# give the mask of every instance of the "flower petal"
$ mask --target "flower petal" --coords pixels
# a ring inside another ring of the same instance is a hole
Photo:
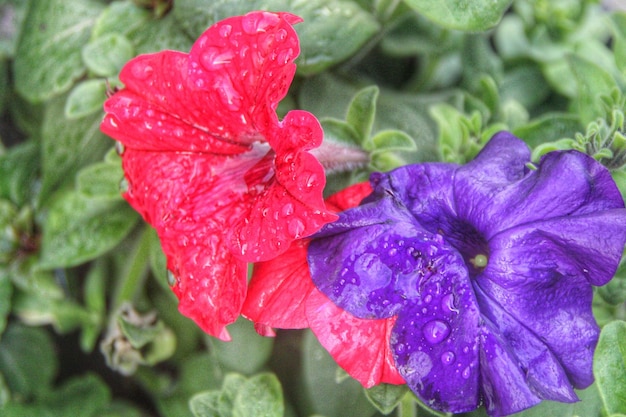
[[[309,325],[305,312],[305,303],[307,298],[312,291],[316,290],[310,278],[306,258],[308,241],[299,240],[292,243],[290,248],[281,255],[269,261],[255,263],[253,275],[248,287],[248,294],[242,309],[242,315],[256,323],[261,323],[276,328],[286,329],[305,328]]]
[[[426,404],[433,408],[450,412],[462,412],[471,410],[477,407],[480,401],[479,391],[478,340],[481,319],[478,307],[468,275],[460,255],[456,253],[456,261],[451,257],[446,258],[447,262],[437,262],[438,268],[420,284],[421,300],[414,300],[407,304],[398,315],[396,325],[392,331],[391,345],[398,370],[412,390],[421,397]]]
[[[317,291],[310,277],[306,256],[309,240],[300,239],[293,242],[287,251],[272,260],[256,263],[249,286],[249,291],[241,313],[255,323],[283,329],[308,327],[308,323],[305,313],[305,303],[310,292]],[[369,183],[363,182],[349,187],[333,195],[325,202],[328,210],[337,212],[357,205],[371,190]],[[280,210],[280,215],[284,209],[284,205]],[[290,208],[285,215],[290,215]],[[269,209],[264,215],[269,216]]]
[[[138,56],[125,65],[120,74],[120,80],[125,84],[125,88],[107,99],[104,104],[105,116],[101,126],[102,131],[120,141],[128,148],[151,151],[174,151],[207,152],[224,155],[241,153],[248,149],[247,144],[237,143],[225,138],[227,134],[223,134],[223,120],[215,120],[210,108],[206,103],[206,94],[193,88],[188,82],[188,69],[187,54],[173,51],[165,51],[158,53]]]
[[[238,174],[232,170],[221,173],[212,168],[216,159],[232,159],[205,154],[171,154],[140,151],[128,149],[123,154],[124,169],[130,182],[124,196],[128,201],[156,230],[161,241],[169,269],[178,280],[172,288],[179,298],[181,312],[194,320],[204,330],[217,337],[228,339],[224,326],[235,321],[245,296],[247,268],[244,263],[233,258],[222,241],[219,230],[231,215],[237,215],[237,205],[244,197],[238,190],[237,183],[229,176]],[[192,181],[195,176],[201,176],[206,181]],[[244,162],[235,165],[245,170]]]
[[[540,399],[528,387],[525,375],[513,355],[506,349],[506,345],[498,335],[498,331],[492,329],[487,322],[481,331],[480,356],[480,377],[482,388],[482,393],[488,415],[498,417],[515,413],[539,403]]]
[[[270,145],[275,146],[276,157],[272,160],[266,158],[262,167],[251,171],[245,180],[253,187],[258,184],[258,194],[247,208],[247,213],[238,221],[230,232],[229,242],[231,250],[245,260],[251,262],[265,261],[288,249],[290,241],[310,235],[321,228],[325,224],[336,219],[336,215],[329,212],[324,205],[322,192],[325,185],[324,168],[306,149],[317,146],[323,135],[319,122],[309,113],[300,111],[291,111],[271,137]],[[268,188],[262,188],[267,182],[271,184]]]
[[[194,44],[190,52],[189,82],[205,94],[204,103],[214,103],[211,107],[213,125],[207,126],[213,133],[217,127],[224,129],[225,136],[235,141],[251,142],[258,139],[251,136],[245,137],[246,132],[266,132],[268,126],[276,125],[277,119],[275,112],[280,100],[286,95],[296,70],[294,61],[300,52],[298,37],[292,25],[302,20],[288,13],[274,13],[257,11],[223,20],[210,27]]]
[[[307,299],[307,314],[309,325],[319,341],[341,367],[366,388],[382,383],[403,384],[404,380],[395,368],[389,343],[390,333],[396,318],[376,320],[359,319],[346,311],[338,307],[322,293],[315,289]]]
[[[494,237],[490,243],[491,252],[487,266],[482,274],[476,277],[477,282],[486,294],[542,340],[560,360],[575,387],[580,388],[588,386],[593,380],[591,369],[592,358],[599,331],[591,311],[591,304],[593,292],[590,284],[603,284],[611,278],[617,268],[626,239],[626,213],[622,210],[608,210],[594,214],[574,216],[533,223],[509,230]]]
[[[475,289],[479,303],[481,314],[491,322],[501,336],[499,343],[508,351],[510,356],[515,358],[525,376],[526,382],[533,393],[542,399],[564,402],[574,402],[579,400],[574,391],[566,373],[559,360],[545,343],[498,304],[494,302],[484,293],[480,287],[476,285]],[[501,370],[496,368],[489,371],[493,374]],[[491,390],[498,390],[504,387],[494,386]],[[506,379],[505,374],[501,378]],[[492,366],[488,364],[484,366]]]
[[[623,207],[623,200],[608,171],[590,157],[576,151],[549,153],[541,160],[536,170],[525,172],[525,164],[530,159],[524,160],[528,150],[525,145],[511,135],[503,132],[493,138],[474,161],[458,169],[455,179],[455,191],[457,208],[459,217],[471,223],[487,239],[499,232],[515,226],[539,220],[609,209]],[[509,155],[507,159],[499,155]]]
[[[308,259],[312,278],[317,288],[325,294],[339,306],[356,316],[365,319],[390,317],[396,314],[409,299],[419,297],[419,275],[415,272],[422,261],[421,253],[415,250],[414,244],[426,245],[431,235],[424,231],[396,208],[394,199],[385,198],[377,202],[366,204],[341,213],[338,221],[326,225],[314,238],[309,246]],[[382,213],[390,217],[386,221]],[[403,285],[401,290],[397,285]]]

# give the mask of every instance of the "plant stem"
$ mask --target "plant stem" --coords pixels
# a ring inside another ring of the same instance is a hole
[[[132,301],[141,285],[147,273],[149,264],[150,238],[150,229],[146,226],[139,236],[128,258],[130,262],[124,268],[118,283],[114,296],[112,306],[112,311],[116,311],[125,301]]]

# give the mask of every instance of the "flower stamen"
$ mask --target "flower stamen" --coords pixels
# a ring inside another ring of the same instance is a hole
[[[476,268],[485,268],[488,262],[488,259],[486,255],[482,254],[477,254],[474,258],[470,259],[470,263]]]

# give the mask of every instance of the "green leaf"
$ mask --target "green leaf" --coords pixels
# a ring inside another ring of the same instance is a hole
[[[499,21],[512,2],[511,0],[404,0],[411,7],[440,25],[452,29],[457,29],[471,31],[484,31],[496,25]]]
[[[107,86],[105,81],[100,79],[89,80],[83,81],[74,86],[69,95],[65,104],[65,116],[70,120],[83,117],[98,111],[102,109],[102,106],[106,97]]]
[[[576,55],[570,55],[568,58],[569,65],[576,79],[578,89],[576,98],[576,102],[581,122],[585,125],[591,122],[597,118],[605,116],[601,104],[600,95],[609,95],[614,89],[618,88],[616,81],[608,72],[596,64]]]
[[[209,26],[219,20],[236,15],[241,15],[254,10],[287,11],[302,17],[304,22],[296,26],[301,45],[301,54],[297,61],[299,74],[308,75],[321,72],[329,67],[345,60],[354,54],[380,30],[380,26],[374,17],[362,9],[352,1],[340,0],[256,0],[235,3],[229,0],[217,0],[209,2],[202,0],[189,0],[182,2],[178,2],[172,13],[189,34],[195,39]]]
[[[255,375],[255,376],[247,380],[245,384],[238,390],[233,406],[233,417],[282,417],[284,412],[284,407],[282,389],[280,383],[274,374],[268,373]]]
[[[100,416],[99,411],[106,407],[110,400],[110,393],[108,387],[100,378],[93,374],[85,374],[87,375],[73,378],[67,381],[59,388],[45,397],[40,401],[33,404],[29,404],[9,403],[2,414],[6,417],[40,416],[53,417],[91,417],[96,415]]]
[[[223,382],[222,389],[205,392],[194,395],[190,400],[189,405],[194,416],[199,417],[282,417],[284,412],[283,398],[281,385],[275,375],[268,373],[262,373],[248,379],[238,374],[228,374]]]
[[[123,1],[114,1],[109,4],[97,19],[93,27],[92,34],[92,41],[98,38],[113,35],[125,35],[130,32],[137,30],[149,20],[151,19],[151,15],[148,9],[140,7],[133,2]]]
[[[216,390],[197,394],[192,397],[189,402],[192,413],[197,417],[231,417],[234,403],[237,394],[239,390],[246,382],[246,378],[240,374],[230,373],[225,378],[220,391]]]
[[[7,320],[8,316],[11,311],[11,299],[13,292],[13,287],[9,275],[0,267],[0,341],[7,324]],[[1,406],[1,400],[0,402],[0,408]]]
[[[14,395],[18,395],[26,399],[40,396],[50,389],[50,385],[57,371],[57,362],[52,342],[47,332],[42,329],[26,327],[21,325],[14,324],[8,326],[0,342],[0,372],[4,377],[7,384]]]
[[[50,271],[43,271],[38,268],[38,254],[33,254],[22,258],[18,258],[11,263],[7,269],[10,277],[15,287],[26,293],[31,294],[48,299],[60,299],[64,297],[64,291]]]
[[[121,165],[121,159],[117,157],[117,161],[111,162],[106,161],[93,164],[82,169],[77,173],[76,182],[77,191],[86,197],[91,198],[118,200],[122,199],[119,187],[120,181],[125,177]]]
[[[120,34],[114,33],[99,37],[91,41],[82,48],[82,57],[88,69],[96,75],[105,77],[117,75],[125,63],[133,57],[134,53],[134,48],[130,41],[124,36]]]
[[[328,416],[355,417],[368,417],[373,415],[376,411],[366,398],[361,385],[355,380],[350,378],[337,383],[336,374],[338,367],[330,355],[319,343],[313,334],[307,330],[305,334],[302,353],[302,376],[299,380],[301,396],[299,400],[306,416],[315,413]]]
[[[134,46],[137,54],[143,54],[156,52],[166,50],[189,51],[192,45],[192,41],[176,19],[173,13],[169,13],[162,18],[157,19],[153,17],[146,21],[140,26],[126,32],[125,34],[130,41]],[[210,3],[205,5],[206,8],[210,8]],[[185,4],[183,3],[177,3],[177,8],[179,4]]]
[[[573,138],[577,132],[581,131],[582,127],[578,116],[573,114],[565,113],[547,112],[525,124],[512,129],[512,133],[523,140],[532,148],[546,142],[551,142],[565,138]]]
[[[594,358],[593,368],[597,386],[601,396],[606,410],[609,414],[616,413],[626,413],[626,392],[624,388],[626,385],[626,322],[622,321],[615,321],[608,324],[602,329],[596,350]]]
[[[95,258],[110,250],[115,246],[127,235],[138,220],[138,216],[125,202],[111,201],[99,199],[89,199],[78,193],[70,191],[59,194],[49,207],[48,215],[43,225],[40,267],[47,269],[74,266]]]
[[[38,143],[34,140],[21,143],[10,148],[9,151],[0,157],[0,198],[8,199],[18,206],[24,206],[33,196],[39,169],[40,156]]]
[[[396,408],[408,391],[408,387],[404,385],[380,384],[364,391],[371,404],[375,406],[377,410],[386,415],[391,413]]]
[[[340,143],[343,143],[354,146],[359,146],[361,143],[361,139],[354,128],[348,123],[338,119],[330,118],[324,118],[320,120],[324,133],[324,141],[332,141]]]
[[[103,7],[100,2],[88,0],[32,0],[24,24],[29,30],[24,31],[18,45],[14,65],[15,84],[18,92],[30,102],[40,102],[67,91],[76,79],[80,78],[86,70],[81,57],[82,46],[89,40],[91,28]]]
[[[410,136],[403,132],[398,130],[385,130],[380,132],[379,132],[371,139],[372,151],[374,153],[376,152],[391,151],[412,152],[418,149],[414,140]]]
[[[112,145],[111,140],[101,133],[99,128],[102,117],[99,113],[76,119],[68,120],[64,115],[65,97],[59,97],[49,102],[45,114],[42,129],[42,179],[40,200],[45,201],[53,191],[57,190],[62,184],[72,181],[80,168],[90,163],[102,160],[105,153]]]
[[[232,337],[232,341],[225,342],[215,339],[211,339],[211,345],[218,360],[227,370],[235,371],[245,374],[251,374],[259,370],[267,361],[270,357],[274,341],[273,339],[260,336],[254,329],[253,324],[249,321],[241,318],[227,328]]]
[[[379,90],[377,86],[370,86],[359,91],[353,98],[348,107],[346,118],[347,123],[355,130],[361,143],[365,143],[370,137],[376,113],[376,102],[379,94]]]
[[[219,413],[219,407],[220,391],[211,391],[198,394],[192,397],[189,402],[189,406],[192,412],[195,417],[229,417],[230,414]]]
[[[612,23],[612,27],[614,32],[613,49],[616,65],[623,75],[626,76],[626,12],[616,12],[611,15]]]

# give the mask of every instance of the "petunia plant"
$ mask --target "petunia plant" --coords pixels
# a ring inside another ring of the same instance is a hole
[[[626,10],[618,0],[479,0],[0,0],[0,415],[209,417],[413,417],[417,416],[616,417],[625,415],[626,288],[625,233]]]

